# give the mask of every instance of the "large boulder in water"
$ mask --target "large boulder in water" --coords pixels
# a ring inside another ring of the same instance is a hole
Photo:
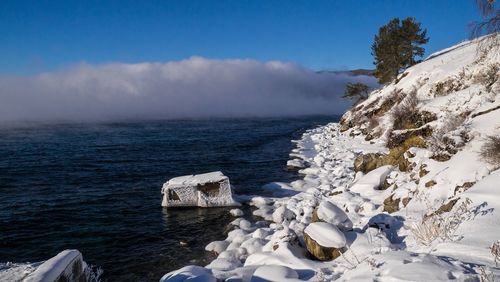
[[[228,177],[219,171],[204,174],[183,176],[172,178],[163,185],[162,190],[163,197],[162,206],[167,207],[183,207],[187,206],[206,207],[234,206],[239,205],[233,198],[231,188]]]
[[[323,261],[332,260],[338,257],[345,249],[346,243],[346,239],[343,233],[335,226],[329,223],[323,222],[316,222],[308,225],[304,231],[304,238],[307,250],[316,258]]]

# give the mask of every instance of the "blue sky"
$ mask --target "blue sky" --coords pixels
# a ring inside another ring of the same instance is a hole
[[[315,70],[328,69],[338,70],[373,67],[370,46],[379,27],[394,17],[414,16],[427,28],[430,41],[426,47],[428,54],[466,39],[468,35],[467,24],[480,18],[473,0],[453,0],[335,1],[126,1],[42,1],[5,0],[0,2],[0,74],[23,75],[55,70],[83,62],[98,64],[113,62],[134,63],[148,61],[161,62],[184,59],[195,55],[214,59],[235,58],[248,58],[262,61],[277,60],[296,63]]]

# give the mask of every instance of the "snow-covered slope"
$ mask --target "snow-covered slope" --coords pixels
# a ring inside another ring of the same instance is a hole
[[[477,51],[479,40],[463,43],[432,55],[425,61],[408,69],[393,83],[376,90],[364,101],[345,114],[339,124],[334,123],[307,131],[297,143],[288,165],[302,166],[300,172],[304,178],[283,186],[298,191],[278,198],[248,197],[248,204],[255,207],[253,214],[262,217],[263,221],[251,222],[240,217],[230,223],[234,228],[223,241],[211,242],[206,251],[215,251],[218,256],[203,272],[203,277],[212,276],[221,281],[283,281],[291,279],[295,281],[440,281],[445,280],[490,281],[500,278],[500,269],[497,264],[500,252],[500,164],[480,156],[489,136],[500,136],[500,54],[493,48]],[[168,275],[164,281],[183,281],[182,276]],[[196,278],[194,271],[185,277]]]

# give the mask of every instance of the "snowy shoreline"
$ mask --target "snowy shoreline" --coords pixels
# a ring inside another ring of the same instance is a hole
[[[289,166],[299,166],[303,178],[289,183],[271,183],[263,187],[271,191],[273,197],[247,196],[239,199],[256,208],[252,215],[262,217],[262,221],[251,222],[242,218],[240,209],[230,211],[237,218],[230,224],[234,227],[225,240],[212,242],[205,249],[218,255],[207,267],[188,266],[166,274],[160,281],[181,281],[190,278],[206,281],[371,281],[375,278],[380,281],[491,281],[500,274],[497,263],[500,255],[500,196],[495,188],[500,180],[499,168],[480,157],[480,152],[488,137],[499,135],[498,121],[500,117],[498,94],[500,84],[499,57],[492,51],[476,59],[477,40],[460,44],[460,48],[452,48],[408,69],[400,81],[373,91],[367,99],[346,113],[340,123],[332,123],[305,131],[290,154]],[[397,128],[395,119],[408,119],[412,114],[418,117],[418,124],[409,124],[407,128]],[[407,111],[403,109],[411,98],[415,105]]]

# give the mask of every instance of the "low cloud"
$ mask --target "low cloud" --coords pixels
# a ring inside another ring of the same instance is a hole
[[[100,121],[142,119],[159,119],[256,116],[283,116],[317,114],[340,114],[351,104],[340,98],[347,82],[363,82],[373,86],[377,83],[374,78],[366,76],[352,76],[346,73],[317,73],[293,64],[278,62],[260,62],[252,60],[215,60],[198,57],[193,57],[185,60],[163,63],[122,64],[116,63],[101,65],[80,64],[69,69],[26,77],[0,77],[0,122],[35,121]]]

